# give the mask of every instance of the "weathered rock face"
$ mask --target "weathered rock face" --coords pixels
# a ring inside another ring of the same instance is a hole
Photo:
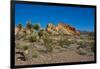
[[[46,30],[49,32],[54,32],[54,31],[60,34],[61,33],[68,35],[80,35],[79,31],[78,31],[73,27],[72,27],[69,25],[61,23],[60,23],[56,26],[55,26],[52,24],[48,24]]]
[[[32,29],[28,29],[24,28],[20,29],[17,27],[15,27],[15,35],[20,34],[18,35],[26,34],[27,34],[27,35],[32,33],[34,30]]]

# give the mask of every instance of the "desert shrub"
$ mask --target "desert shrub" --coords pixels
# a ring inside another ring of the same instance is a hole
[[[45,45],[47,49],[47,52],[52,52],[53,50],[52,45]]]
[[[40,29],[40,25],[39,24],[35,24],[34,26],[33,24],[33,28],[38,31]]]
[[[15,48],[18,49],[22,49],[22,46],[18,45],[16,45]]]
[[[48,34],[45,34],[43,38],[44,44],[45,48],[46,46],[47,52],[52,52],[53,50],[52,44],[52,40],[49,38]]]
[[[43,28],[42,30],[39,31],[38,34],[40,38],[43,36],[44,32]]]
[[[16,45],[16,47],[15,45],[16,49],[28,50],[28,46],[24,45]]]
[[[28,48],[28,46],[24,45],[26,46],[20,45],[16,45],[15,47],[16,49],[20,49],[27,50]]]
[[[88,45],[89,43],[85,41],[83,41],[85,42],[81,41],[77,43],[79,46],[78,48],[86,48],[84,49],[88,48]]]
[[[37,39],[35,38],[37,37],[31,36],[29,38],[30,43],[31,42],[36,42]]]
[[[28,50],[28,46],[23,46],[23,50]]]
[[[16,49],[28,50],[28,46],[24,45],[26,46],[20,45],[16,45],[16,47],[15,45]]]
[[[95,42],[81,42],[83,43],[78,43],[81,45],[77,48],[80,52],[78,53],[83,54],[90,54],[94,52],[95,50],[94,46],[95,48],[94,43]],[[80,49],[82,50],[79,50]]]
[[[85,49],[81,48],[80,48],[78,52],[79,55],[86,55],[88,53]]]
[[[94,42],[90,42],[89,45],[90,48],[93,53],[95,50],[95,46]]]
[[[83,45],[83,43],[84,42],[80,41],[76,43],[79,45]]]
[[[60,46],[63,47],[66,45],[67,46],[71,46],[69,45],[75,43],[73,41],[65,40],[67,39],[63,40],[60,40],[59,43]]]
[[[82,37],[80,37],[80,39],[85,39]]]
[[[21,45],[23,46],[20,45],[18,45],[17,44],[16,49],[21,49],[19,50],[23,51],[23,55],[29,54],[28,53],[29,47],[25,45],[26,46]]]
[[[30,46],[27,50],[24,51],[25,56],[27,60],[32,61],[32,58],[37,58],[38,56],[38,52],[34,47]]]
[[[33,32],[28,38],[29,41],[32,42],[36,42],[37,41],[39,37],[37,32]]]

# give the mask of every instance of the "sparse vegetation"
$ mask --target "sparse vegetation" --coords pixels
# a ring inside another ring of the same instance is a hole
[[[39,31],[38,34],[40,38],[43,36],[44,32],[43,28],[42,30]]]
[[[45,33],[43,37],[44,44],[45,48],[46,46],[47,52],[52,52],[53,50],[52,44],[52,40],[49,38],[48,33]]]
[[[67,46],[71,46],[69,45],[75,43],[72,41],[70,41],[66,39],[65,40],[61,40],[60,39],[59,44],[61,47],[65,47],[65,45]]]
[[[81,46],[84,44],[82,43],[84,42],[80,41],[76,43]]]
[[[64,35],[65,32],[63,28],[63,31],[62,29],[57,32],[61,34],[57,34],[56,35],[57,31],[50,32],[45,29],[41,29],[40,25],[38,24],[34,24],[33,26],[29,20],[26,25],[26,27],[22,28],[24,27],[20,24],[17,25],[19,26],[17,26],[19,30],[18,29],[18,34],[16,35],[17,39],[16,37],[16,43],[15,41],[16,45],[15,46],[17,51],[21,52],[24,56],[22,60],[20,60],[21,62],[24,58],[25,60],[25,62],[33,62],[34,65],[35,61],[33,60],[37,60],[39,63],[41,59],[42,63],[45,61],[46,61],[45,59],[44,61],[45,57],[47,60],[47,62],[51,60],[49,59],[55,59],[54,62],[57,58],[59,62],[59,57],[61,60],[61,57],[67,60],[69,60],[68,58],[64,58],[65,56],[69,57],[71,53],[71,57],[69,58],[73,58],[72,60],[74,59],[73,54],[76,58],[81,58],[78,56],[85,57],[82,55],[89,56],[86,54],[93,53],[93,55],[95,50],[94,39],[94,34],[92,33],[85,33],[84,35],[75,37],[75,36]],[[15,56],[19,58],[21,57]]]
[[[33,32],[28,38],[30,42],[36,42],[37,41],[39,37],[37,32]]]
[[[16,46],[16,49],[22,49],[22,46],[16,44],[15,48]]]

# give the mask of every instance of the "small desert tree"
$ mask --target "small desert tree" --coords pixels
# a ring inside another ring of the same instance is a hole
[[[32,27],[37,31],[40,29],[40,25],[38,24],[36,24]]]

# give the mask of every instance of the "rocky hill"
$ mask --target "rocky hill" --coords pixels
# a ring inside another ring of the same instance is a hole
[[[46,26],[48,27],[45,29],[49,32],[54,32],[54,34],[59,34],[72,35],[78,35],[79,37],[80,33],[79,31],[78,31],[73,27],[69,25],[62,23],[60,23],[56,26],[50,23]]]
[[[51,23],[49,23],[46,28],[45,30],[49,33],[51,33],[55,35],[60,35],[58,34],[62,35],[60,34],[69,35],[75,35],[79,36],[80,34],[80,32],[73,27],[69,25],[62,23],[60,23],[57,25],[56,26]],[[18,34],[26,34],[24,33],[29,34],[33,33],[31,32],[35,30],[32,28],[31,29],[23,28],[19,29],[18,27],[15,27],[15,36],[18,32]]]

